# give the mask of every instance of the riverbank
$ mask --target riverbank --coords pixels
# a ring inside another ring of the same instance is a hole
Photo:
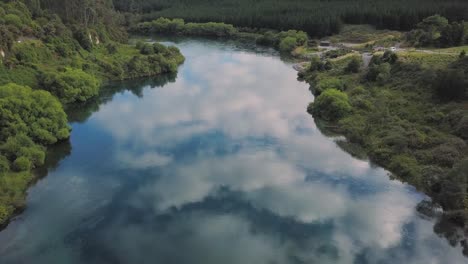
[[[118,27],[95,25],[84,30],[74,24],[65,24],[60,18],[45,11],[36,14],[23,3],[16,2],[0,3],[0,13],[7,13],[9,19],[0,21],[0,103],[0,226],[5,226],[13,215],[23,208],[28,185],[36,178],[31,171],[44,165],[48,148],[69,138],[70,130],[64,109],[74,104],[81,104],[99,95],[102,83],[111,80],[125,80],[176,72],[179,65],[183,63],[184,57],[177,48],[164,46],[156,43],[150,46],[136,47],[125,43],[125,33]]]
[[[310,104],[308,111],[316,117],[325,120],[325,128],[329,127],[346,137],[349,143],[359,145],[368,155],[372,161],[392,172],[393,176],[412,185],[429,196],[444,209],[444,215],[441,220],[453,226],[442,231],[449,240],[464,245],[467,254],[466,239],[468,232],[468,135],[468,119],[467,99],[448,100],[440,93],[450,90],[450,83],[443,80],[441,91],[437,85],[447,72],[453,69],[465,72],[464,78],[468,77],[468,58],[454,54],[414,52],[403,51],[375,53],[368,68],[364,68],[361,55],[357,54],[334,59],[314,60],[299,75],[311,85],[311,90],[316,96],[315,102]],[[460,229],[464,236],[458,237],[456,229]]]
[[[444,214],[439,220],[449,227],[440,232],[451,241],[465,245],[468,234],[468,172],[467,100],[462,92],[461,97],[451,98],[446,97],[454,87],[445,88],[448,76],[455,70],[468,74],[467,58],[459,53],[464,48],[440,49],[414,48],[400,45],[403,40],[402,34],[382,31],[378,34],[367,32],[360,34],[350,30],[339,36],[330,37],[333,41],[317,47],[307,47],[308,40],[302,45],[296,45],[287,51],[309,61],[294,65],[300,72],[299,76],[310,84],[312,92],[317,96],[316,102],[311,104],[308,110],[317,118],[325,119],[325,127],[331,127],[348,139],[348,145],[356,145],[363,149],[372,161],[392,172],[392,176],[412,185],[432,198],[433,202],[442,206]],[[236,38],[240,31],[230,25],[219,23],[205,23],[187,26],[183,20],[160,19],[156,21],[138,24],[138,33],[160,33],[182,35],[196,35],[198,31],[192,28],[205,28],[203,35],[216,36],[224,38]],[[364,43],[348,43],[349,35],[353,38],[364,38]],[[259,43],[269,33],[265,33],[251,36]],[[466,234],[458,238],[456,228]],[[281,50],[278,39],[273,46]],[[352,30],[360,30],[357,26]]]

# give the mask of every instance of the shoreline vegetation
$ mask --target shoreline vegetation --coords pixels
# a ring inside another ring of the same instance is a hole
[[[281,51],[300,58],[311,58],[302,65],[299,77],[310,84],[312,93],[317,97],[306,109],[315,117],[319,127],[325,134],[327,130],[344,135],[348,141],[337,143],[347,151],[360,150],[373,162],[390,171],[393,177],[410,184],[431,197],[432,203],[424,200],[418,208],[421,213],[435,212],[439,205],[444,210],[435,227],[435,231],[444,236],[453,244],[461,244],[468,256],[468,57],[464,51],[468,42],[468,24],[464,22],[450,22],[438,14],[422,20],[413,30],[406,33],[383,31],[367,32],[360,27],[352,26],[353,30],[346,31],[341,35],[330,36],[336,42],[353,42],[347,47],[342,45],[338,48],[322,51],[316,46],[321,40],[310,40],[305,32],[292,30],[284,31],[245,29],[222,23],[186,23],[181,19],[159,18],[153,21],[137,23],[130,31],[140,34],[156,34],[247,39],[262,45],[272,46]],[[367,52],[370,60],[366,65],[362,58]],[[405,48],[390,48],[394,44]]]
[[[132,79],[176,72],[179,65],[183,63],[184,57],[176,47],[169,47],[156,43],[152,45],[147,44],[136,47],[127,44],[126,31],[117,25],[114,20],[103,19],[120,16],[107,6],[98,4],[91,6],[96,12],[93,22],[85,21],[78,17],[63,19],[43,4],[44,9],[26,1],[28,5],[20,1],[0,2],[0,229],[6,226],[11,218],[25,208],[26,190],[36,177],[34,171],[44,165],[48,148],[69,138],[71,130],[65,110],[75,104],[80,104],[97,97],[104,81]],[[51,6],[64,5],[49,0]]]
[[[290,53],[297,48],[307,46],[309,39],[308,35],[303,31],[292,30],[284,31],[279,31],[264,29],[237,28],[230,24],[226,24],[221,22],[191,23],[187,23],[182,19],[170,19],[161,17],[150,22],[141,22],[129,28],[130,32],[143,35],[152,34],[174,35],[185,36],[191,36],[214,37],[221,38],[240,39],[254,41],[256,44],[273,47],[282,52]]]
[[[366,153],[370,160],[390,171],[394,177],[412,185],[429,196],[433,203],[423,202],[418,208],[421,212],[440,205],[444,211],[433,230],[446,237],[452,245],[462,245],[464,254],[468,256],[468,58],[465,51],[468,43],[468,24],[464,22],[449,22],[446,18],[436,15],[425,19],[404,36],[403,43],[412,47],[423,47],[431,49],[412,52],[405,49],[386,49],[375,51],[368,65],[364,65],[361,53],[351,53],[335,58],[313,57],[299,74],[300,78],[309,83],[311,91],[317,97],[308,107],[308,112],[318,119],[322,130],[331,130],[346,137],[346,148],[352,150],[354,145]],[[445,47],[462,46],[449,53],[443,48],[439,53],[437,47]]]
[[[437,13],[456,21],[468,20],[468,6],[464,0],[447,0],[443,1],[437,0],[350,0],[290,0],[286,1],[270,0],[189,0],[114,0],[114,4],[117,10],[130,13],[127,22],[132,24],[132,19],[143,21],[150,21],[160,17],[175,18],[182,18],[189,22],[201,23],[210,22],[221,22],[233,25],[240,28],[268,28],[283,31],[294,29],[306,32],[310,37],[317,38],[338,34],[344,24],[370,24],[379,29],[387,29],[403,31],[411,30],[416,24],[426,17]]]
[[[467,18],[467,6],[460,1],[432,1],[425,5],[420,0],[402,1],[408,4],[408,10],[402,13],[401,4],[390,7],[383,1],[378,1],[377,9],[367,8],[366,1],[355,1],[337,9],[335,14],[327,13],[308,20],[298,16],[297,20],[280,4],[269,9],[272,15],[253,19],[255,13],[222,18],[204,15],[220,4],[207,6],[205,0],[197,0],[198,5],[192,8],[183,5],[182,1],[147,1],[149,12],[137,15],[116,12],[110,1],[73,5],[75,1],[65,1],[65,8],[57,8],[63,4],[60,0],[0,1],[0,228],[6,224],[14,213],[24,208],[26,187],[33,180],[32,169],[41,167],[45,163],[47,147],[67,139],[70,135],[65,108],[90,100],[98,94],[103,81],[129,79],[175,72],[184,59],[178,48],[140,42],[135,46],[127,45],[127,32],[142,34],[164,34],[245,39],[269,46],[303,59],[307,58],[299,74],[300,78],[310,84],[315,100],[307,109],[316,119],[317,124],[324,132],[330,128],[346,137],[348,142],[340,144],[347,150],[361,149],[376,163],[392,172],[395,177],[416,187],[445,210],[434,228],[436,232],[445,236],[452,245],[461,244],[468,256],[468,110],[468,58],[464,49],[468,43],[468,23],[461,21]],[[344,33],[343,23],[368,23],[380,28],[409,31],[407,33],[382,31],[376,36],[372,31],[363,33],[359,27]],[[321,50],[318,46],[320,39],[309,39],[332,35],[329,40],[344,43],[351,39],[360,42],[338,48]],[[121,11],[134,12],[145,5],[145,1],[134,0],[135,6],[126,6],[125,1],[115,0],[115,6]],[[284,19],[277,23],[270,22],[280,17],[279,13],[284,13]],[[364,52],[372,55],[369,62],[364,61]],[[404,45],[404,49],[388,49],[393,45]],[[315,5],[328,4],[321,1],[312,1]],[[438,11],[450,18],[434,15]],[[269,1],[258,1],[261,6]],[[237,27],[222,22],[233,22]],[[145,23],[138,19],[153,20]],[[252,0],[242,0],[244,5]],[[298,0],[293,3],[305,4]],[[291,28],[302,30],[285,30]]]

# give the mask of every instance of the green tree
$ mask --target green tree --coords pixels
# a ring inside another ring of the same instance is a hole
[[[60,102],[48,92],[40,90],[32,90],[31,88],[14,84],[8,84],[0,87],[0,128],[0,142],[7,140],[8,138],[16,135],[25,134],[36,142],[43,144],[52,144],[58,141],[69,137],[69,128],[67,122],[66,115]]]
[[[355,57],[348,63],[348,64],[345,69],[345,72],[350,73],[358,73],[360,71],[362,63],[362,59]]]
[[[352,109],[347,94],[338,90],[334,89],[328,89],[318,96],[312,104],[310,108],[313,114],[316,116],[329,121],[336,121],[344,117],[350,113]]]
[[[465,74],[463,70],[459,69],[448,69],[442,70],[438,73],[436,80],[434,84],[435,91],[439,98],[446,100],[460,100],[464,98],[466,90],[467,84],[465,80]]]
[[[16,159],[13,164],[14,169],[19,172],[23,171],[27,171],[31,169],[32,165],[31,166],[31,161],[26,157],[20,157]]]
[[[290,52],[296,48],[297,46],[297,39],[293,37],[288,36],[281,40],[279,47],[280,51],[285,52]]]
[[[41,84],[45,90],[49,91],[55,95],[64,103],[83,102],[98,94],[100,85],[100,81],[93,76],[79,69],[66,68],[64,72],[44,74],[41,79]]]
[[[8,172],[10,169],[10,165],[8,160],[5,156],[1,155],[0,156],[0,174],[3,173]]]

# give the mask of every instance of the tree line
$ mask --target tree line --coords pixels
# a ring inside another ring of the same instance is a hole
[[[383,28],[399,30],[410,30],[425,17],[438,13],[448,18],[452,21],[457,21],[468,18],[468,2],[458,0],[395,0],[391,1],[385,0],[376,0],[372,1],[362,0],[331,0],[327,1],[313,0],[292,0],[288,1],[270,0],[221,0],[217,1],[205,0],[114,0],[114,5],[118,10],[126,12],[140,13],[143,20],[152,20],[158,17],[182,18],[190,22],[221,22],[233,24],[240,27],[267,28],[282,30],[294,29],[306,31],[310,36],[315,37],[330,35],[339,31],[343,23],[358,24],[371,24],[379,28]]]

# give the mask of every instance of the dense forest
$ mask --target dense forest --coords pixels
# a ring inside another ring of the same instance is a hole
[[[155,44],[141,48],[125,44],[127,37],[126,29],[121,26],[122,16],[113,9],[112,1],[52,0],[13,0],[9,1],[3,0],[0,4],[0,226],[6,223],[13,213],[23,207],[26,188],[33,178],[33,169],[43,166],[46,160],[47,147],[69,138],[70,130],[64,109],[89,100],[99,95],[102,82],[109,80],[120,80],[175,72],[184,59],[177,48]]]
[[[280,30],[296,29],[306,31],[311,37],[323,36],[338,32],[343,23],[358,24],[371,24],[380,28],[384,28],[400,30],[410,30],[425,17],[438,13],[452,20],[468,20],[468,5],[464,0],[350,0],[292,0],[288,1],[278,0],[163,0],[114,0],[117,9],[128,12],[140,13],[143,20],[148,21],[161,16],[171,18],[181,18],[191,22],[223,22],[242,27],[261,28],[268,28]]]

